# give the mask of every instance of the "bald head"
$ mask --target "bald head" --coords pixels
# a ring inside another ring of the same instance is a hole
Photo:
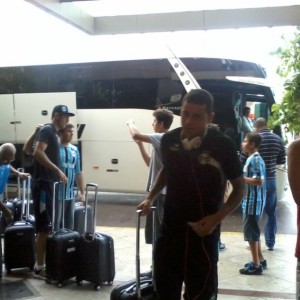
[[[254,123],[253,125],[257,132],[258,131],[261,129],[266,128],[267,128],[267,120],[263,118],[257,118]]]
[[[15,146],[13,144],[9,143],[5,143],[0,146],[0,164],[8,164],[12,161],[13,161],[15,156],[16,150]]]

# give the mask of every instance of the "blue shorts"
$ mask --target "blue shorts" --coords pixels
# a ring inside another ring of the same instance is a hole
[[[262,216],[252,215],[243,215],[243,222],[244,240],[247,241],[260,241],[260,234],[259,221],[261,217]]]

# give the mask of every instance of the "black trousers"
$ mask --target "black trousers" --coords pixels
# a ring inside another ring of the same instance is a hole
[[[217,267],[218,259],[218,253],[219,233],[202,238],[198,237],[190,228],[186,227],[185,232],[178,232],[178,230],[174,230],[163,231],[162,236],[158,239],[155,248],[154,259],[154,265],[155,279],[158,297],[161,300],[181,300],[183,282],[185,286],[184,295],[184,299],[191,300],[210,300],[217,299],[218,281]]]

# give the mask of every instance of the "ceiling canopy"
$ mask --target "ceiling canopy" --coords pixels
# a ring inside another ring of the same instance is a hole
[[[299,1],[292,0],[252,1],[220,1],[212,0],[205,4],[201,3],[202,1],[189,0],[181,1],[170,1],[162,0],[158,1],[136,0],[96,0],[92,1],[50,0],[25,0],[71,24],[89,34],[94,35],[104,35],[138,33],[203,30],[255,27],[268,26],[268,27],[279,26],[296,26],[300,25],[300,6]]]

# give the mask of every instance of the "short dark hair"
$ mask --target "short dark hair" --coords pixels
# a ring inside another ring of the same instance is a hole
[[[243,116],[245,113],[249,113],[251,111],[250,107],[247,107],[247,106],[243,108]]]
[[[258,148],[260,146],[262,139],[261,135],[258,133],[252,132],[250,132],[246,134],[246,138],[248,139],[249,143],[254,143],[256,148]]]
[[[156,119],[158,122],[162,122],[165,129],[169,129],[173,121],[173,118],[174,116],[172,111],[165,109],[156,109],[153,113],[153,115]]]
[[[195,104],[201,105],[205,105],[208,113],[212,113],[213,112],[214,100],[213,95],[209,92],[207,90],[201,89],[193,89],[185,95],[182,102],[186,102],[185,101]]]

